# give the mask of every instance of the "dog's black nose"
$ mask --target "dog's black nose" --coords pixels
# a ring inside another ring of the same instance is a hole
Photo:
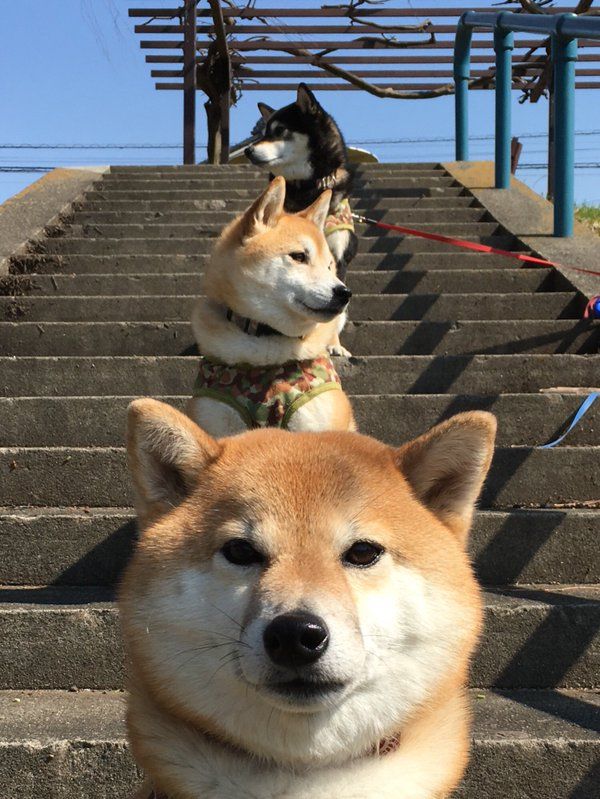
[[[291,612],[279,616],[272,620],[264,631],[263,640],[265,649],[271,660],[277,665],[289,668],[307,666],[319,659],[327,649],[329,642],[329,633],[324,620],[315,615],[304,612]]]
[[[249,146],[245,148],[244,153],[247,158],[251,158],[251,157],[253,153],[253,147],[251,146]]]
[[[342,303],[347,303],[352,296],[352,291],[344,285],[334,286],[333,293],[334,298]]]

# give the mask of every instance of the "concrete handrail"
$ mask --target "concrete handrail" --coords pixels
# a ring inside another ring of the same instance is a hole
[[[600,39],[600,17],[581,17],[570,13],[554,15],[518,14],[511,12],[480,12],[467,11],[460,18],[455,41],[454,56],[456,161],[469,161],[468,142],[468,93],[470,74],[470,55],[473,28],[491,29],[494,33],[494,48],[496,55],[495,188],[508,188],[510,184],[511,102],[512,76],[512,52],[514,45],[514,32],[528,32],[550,36],[552,41],[552,59],[554,75],[555,110],[554,231],[555,236],[571,236],[573,232],[574,198],[574,129],[575,63],[577,59],[577,38]]]

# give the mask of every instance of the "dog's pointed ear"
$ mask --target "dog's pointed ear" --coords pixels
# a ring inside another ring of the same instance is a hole
[[[457,415],[438,425],[420,437],[396,450],[397,465],[418,499],[454,533],[461,543],[465,544],[471,524],[476,501],[491,463],[497,423],[494,416],[486,412],[470,412]]]
[[[286,190],[285,178],[278,176],[272,180],[267,188],[244,214],[242,228],[242,236],[243,240],[251,238],[266,229],[276,225],[283,213]]]
[[[259,111],[264,121],[266,122],[274,112],[273,108],[266,104],[258,101],[257,106]]]
[[[305,83],[299,83],[297,90],[297,94],[296,103],[304,113],[315,113],[321,109],[321,107],[312,91],[308,87]]]
[[[296,214],[306,218],[314,223],[320,230],[324,230],[326,220],[329,213],[332,191],[329,188],[319,195],[319,197],[308,207]]]
[[[128,410],[127,433],[127,461],[134,485],[137,511],[141,530],[188,498],[198,484],[202,471],[220,455],[222,445],[202,430],[189,418],[167,404],[150,399],[139,399],[131,403]]]

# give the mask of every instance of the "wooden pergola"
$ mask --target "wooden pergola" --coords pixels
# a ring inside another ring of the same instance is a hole
[[[208,158],[211,163],[226,163],[229,159],[229,111],[242,91],[292,91],[301,80],[317,91],[367,91],[381,97],[416,99],[452,93],[452,53],[457,22],[465,8],[450,7],[424,8],[342,5],[320,7],[270,8],[240,7],[217,0],[184,0],[179,8],[131,8],[128,16],[145,20],[134,28],[141,37],[141,49],[154,51],[146,55],[146,63],[170,66],[151,69],[151,77],[157,79],[156,90],[183,91],[183,162],[195,163],[196,91],[205,92],[208,135]],[[522,90],[545,71],[547,60],[541,39],[517,39],[513,56],[513,88]],[[473,37],[471,62],[482,67],[473,70],[473,89],[490,89],[493,85],[493,42],[488,33]],[[577,70],[577,88],[600,88],[600,42],[583,40]],[[573,10],[565,7],[551,7],[552,14]],[[491,11],[489,7],[475,10]]]

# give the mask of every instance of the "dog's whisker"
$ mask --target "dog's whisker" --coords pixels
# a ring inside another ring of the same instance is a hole
[[[237,620],[221,608],[217,606],[210,602],[209,603],[215,610],[221,613],[225,616],[237,626],[241,630],[243,630],[243,624]]]

